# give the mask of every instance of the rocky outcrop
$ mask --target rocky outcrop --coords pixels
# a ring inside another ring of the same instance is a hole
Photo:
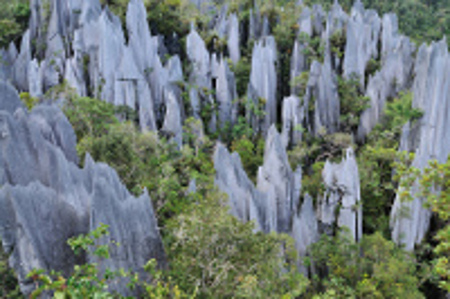
[[[409,123],[405,125],[401,139],[400,150],[404,151],[415,152],[415,156],[412,166],[421,169],[427,166],[429,160],[435,160],[443,164],[450,153],[450,111],[450,56],[448,52],[446,39],[428,46],[422,45],[419,50],[416,59],[414,70],[415,81],[413,87],[413,107],[423,111],[423,117],[415,123]],[[407,250],[413,250],[414,246],[422,242],[429,227],[431,211],[423,207],[424,199],[415,195],[420,187],[415,183],[412,187],[413,201],[404,202],[397,196],[392,208],[391,217],[392,238],[396,242],[404,245]]]
[[[258,131],[267,132],[270,126],[277,122],[277,104],[276,100],[277,86],[277,76],[275,64],[277,60],[277,50],[275,40],[273,36],[268,36],[255,43],[252,54],[252,66],[250,76],[247,109],[247,115],[253,125],[254,123],[253,130]],[[264,111],[264,116],[261,118],[259,110]]]
[[[318,209],[318,218],[320,222],[324,227],[323,231],[331,233],[335,222],[341,228],[345,227],[349,229],[350,234],[356,242],[362,238],[362,210],[360,190],[360,184],[358,168],[353,150],[349,148],[346,153],[346,155],[338,165],[327,161],[323,170],[322,174],[326,190],[324,197],[319,204]]]
[[[291,92],[293,95],[304,96],[299,94],[300,90],[295,84],[299,76],[304,72],[309,70],[308,58],[305,52],[308,46],[307,42],[306,42],[301,39],[302,35],[307,35],[305,36],[311,37],[313,33],[312,16],[311,11],[308,7],[304,7],[297,23],[299,27],[298,36],[295,41],[291,60],[290,76],[291,84]]]
[[[305,115],[304,106],[301,105],[301,100],[295,96],[291,96],[283,100],[282,115],[283,124],[282,127],[282,141],[285,148],[291,145],[296,145],[300,143],[302,139],[303,129],[303,124]]]
[[[235,78],[233,72],[231,72],[225,59],[221,58],[217,69],[216,88],[215,86],[216,94],[216,99],[218,106],[218,117],[219,125],[222,129],[227,125],[230,127],[234,125],[236,121],[237,115],[237,96]]]
[[[237,64],[241,57],[240,48],[240,43],[239,24],[239,20],[236,14],[234,13],[229,16],[228,21],[228,34],[227,45],[230,58],[235,65]]]
[[[325,133],[331,134],[337,132],[339,128],[340,112],[340,104],[337,87],[337,78],[331,67],[331,60],[328,54],[325,58],[324,64],[314,61],[311,66],[310,74],[303,102],[303,111],[310,111],[309,107],[314,107],[314,114],[312,115],[306,114],[306,119],[309,126],[309,131],[316,136],[322,135]]]
[[[177,100],[175,96],[172,92],[167,92],[166,99],[167,97],[167,108],[163,126],[161,130],[163,134],[168,136],[168,139],[172,141],[176,144],[180,150],[182,146],[183,136],[183,132],[181,114],[180,108]]]
[[[96,163],[87,155],[84,168],[79,168],[76,163],[78,159],[75,148],[75,133],[64,115],[58,108],[51,106],[36,106],[29,115],[20,106],[18,96],[8,86],[0,85],[6,93],[1,93],[0,130],[1,166],[0,183],[3,187],[0,191],[0,234],[5,250],[11,254],[10,263],[18,274],[21,290],[26,295],[30,293],[34,287],[34,283],[26,278],[27,273],[34,268],[61,271],[65,274],[69,274],[75,264],[95,260],[94,256],[89,256],[77,258],[66,244],[67,239],[95,228],[102,223],[109,225],[109,236],[105,237],[104,242],[111,241],[119,242],[121,246],[111,251],[111,259],[98,261],[101,270],[108,268],[112,270],[126,269],[138,272],[144,276],[143,266],[150,258],[155,258],[164,266],[165,256],[150,198],[146,192],[139,198],[134,198],[126,189],[113,169],[103,163]],[[110,288],[124,294],[129,294],[126,287],[126,281],[118,280]],[[12,115],[15,104],[18,108]]]
[[[364,86],[365,71],[368,61],[373,58],[375,59],[379,56],[378,49],[378,43],[381,27],[381,21],[377,13],[372,10],[365,10],[359,0],[357,0],[352,9],[350,18],[348,20],[346,30],[346,38],[345,55],[343,63],[343,73],[346,78],[350,78],[352,76],[356,76],[360,81],[360,86]]]
[[[397,96],[400,91],[410,88],[412,83],[412,70],[413,72],[415,45],[406,37],[398,34],[398,28],[396,15],[392,14],[388,14],[383,17],[382,26],[382,39],[381,69],[369,78],[367,87],[366,94],[370,99],[370,107],[364,111],[361,116],[357,136],[361,141],[374,127],[381,120],[387,99]]]
[[[292,233],[291,234],[295,241],[295,244],[299,257],[304,257],[308,255],[308,247],[319,240],[319,233],[318,224],[316,216],[314,209],[313,201],[309,194],[305,194],[303,203],[298,211],[294,213],[292,229]],[[299,264],[299,271],[306,276],[309,274],[309,268],[301,262]]]
[[[289,232],[292,224],[292,216],[294,197],[294,175],[291,169],[288,159],[287,154],[280,135],[273,124],[268,131],[265,145],[264,158],[264,164],[258,169],[257,185],[257,189],[262,192],[267,194],[268,206],[267,215],[269,226],[271,231],[282,232]]]
[[[2,96],[2,100],[0,102],[0,110],[3,110],[8,112],[12,114],[18,109],[20,108],[24,108],[24,106],[20,99],[18,94],[17,92],[10,84],[0,80],[0,95]]]

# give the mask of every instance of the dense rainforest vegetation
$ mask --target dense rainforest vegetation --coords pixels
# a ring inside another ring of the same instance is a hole
[[[208,132],[199,139],[198,132],[203,130],[202,123],[190,117],[184,124],[183,148],[179,149],[164,137],[152,132],[141,132],[138,128],[135,112],[125,107],[117,107],[91,97],[79,97],[66,83],[47,91],[47,97],[56,98],[59,93],[65,96],[64,111],[76,132],[78,154],[82,159],[88,151],[96,161],[106,162],[114,168],[128,188],[137,196],[146,187],[152,199],[170,265],[167,269],[160,269],[150,260],[145,269],[154,277],[151,282],[141,281],[132,273],[99,273],[94,264],[77,266],[69,279],[57,273],[45,273],[39,270],[29,275],[40,286],[33,295],[38,296],[43,292],[54,291],[55,298],[113,298],[119,295],[109,293],[107,285],[117,276],[128,276],[131,288],[142,288],[148,298],[440,298],[450,291],[449,278],[450,229],[447,224],[450,216],[450,160],[442,165],[432,162],[423,173],[411,167],[412,155],[398,152],[402,126],[409,121],[413,122],[422,116],[420,110],[411,108],[412,93],[401,93],[387,103],[382,120],[361,145],[352,140],[362,112],[368,106],[368,100],[358,88],[358,80],[346,80],[340,77],[338,87],[341,104],[341,132],[317,137],[306,135],[303,142],[288,152],[293,169],[298,163],[303,167],[302,191],[315,198],[324,191],[321,174],[326,159],[339,160],[347,147],[352,146],[356,152],[361,181],[364,238],[356,244],[344,231],[333,237],[324,235],[311,249],[311,253],[304,263],[314,263],[316,273],[309,279],[298,273],[293,241],[288,235],[254,233],[254,223],[242,223],[232,216],[224,204],[226,198],[215,186],[212,156],[216,140],[220,138],[230,150],[238,152],[248,176],[254,181],[263,159],[264,139],[254,132],[244,117],[240,117],[236,126],[217,132]],[[223,41],[204,28],[208,22],[208,15],[201,14],[184,0],[144,0],[152,33],[166,36],[168,55],[179,54],[185,58],[185,39],[192,21],[196,21],[199,31],[211,51],[226,51]],[[364,5],[381,13],[394,12],[399,16],[399,29],[418,43],[450,37],[450,0],[363,0]],[[436,214],[428,240],[413,252],[407,252],[390,240],[389,212],[398,189],[403,188],[402,196],[408,201],[410,183],[416,179],[421,182],[421,193]],[[290,53],[297,33],[296,22],[301,9],[289,0],[260,1],[261,12],[273,20],[271,29],[277,42],[279,53],[279,97],[288,96],[292,85],[304,90],[306,77],[289,82]],[[7,47],[12,40],[19,47],[21,37],[28,24],[29,2],[16,0],[0,3],[0,47]],[[244,107],[250,68],[252,44],[250,40],[242,46],[242,59],[235,65],[230,65],[236,76],[239,108]],[[101,258],[108,258],[108,247],[95,245],[97,239],[108,233],[108,227],[101,227],[88,235],[70,239],[69,244],[75,250],[90,250]],[[0,252],[0,297],[21,298],[14,272],[7,265],[7,257]],[[241,20],[247,19],[252,0],[229,0],[229,10],[237,11]],[[102,0],[124,21],[128,0]],[[320,42],[311,37],[309,55],[320,60],[323,55]],[[334,0],[304,0],[305,5],[322,4],[326,11]],[[21,97],[30,110],[39,101],[22,92]],[[342,7],[349,11],[353,1],[340,0]],[[189,185],[195,178],[196,192],[189,192]],[[334,42],[336,52],[341,51],[338,35]],[[211,112],[206,111],[201,115],[206,124]],[[437,186],[442,191],[436,195],[433,191]],[[173,32],[177,34],[177,40],[170,40]],[[373,61],[373,73],[377,68],[377,61]],[[182,96],[189,97],[186,87]],[[287,256],[280,255],[281,247]]]

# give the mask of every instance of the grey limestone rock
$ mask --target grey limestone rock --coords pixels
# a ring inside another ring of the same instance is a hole
[[[0,80],[0,94],[2,98],[0,102],[0,110],[3,110],[8,112],[12,114],[18,109],[20,108],[24,108],[24,106],[16,90],[8,83],[4,81]]]
[[[304,200],[299,211],[294,214],[293,219],[292,232],[291,234],[295,241],[295,244],[299,257],[304,257],[308,255],[308,247],[319,240],[319,235],[318,224],[314,209],[312,197],[308,195],[310,194],[305,194]],[[300,261],[299,266],[300,272],[307,276],[309,272],[307,267]]]
[[[142,267],[150,258],[156,258],[163,266],[165,262],[164,252],[150,200],[146,192],[138,199],[134,198],[122,184],[116,172],[107,165],[94,163],[88,154],[85,160],[85,166],[82,170],[75,164],[78,160],[76,155],[74,131],[63,114],[58,108],[50,106],[36,106],[29,115],[19,106],[17,94],[8,86],[1,83],[0,87],[6,91],[0,94],[1,109],[0,114],[0,170],[0,183],[3,187],[0,191],[0,232],[4,247],[11,255],[10,262],[18,274],[21,290],[27,296],[34,287],[34,283],[24,278],[31,268],[62,271],[67,275],[76,263],[94,259],[89,256],[78,261],[66,244],[67,238],[86,232],[102,223],[109,225],[110,234],[108,238],[119,242],[122,246],[111,251],[111,259],[100,262],[100,269],[109,268],[115,270],[121,268],[143,272]],[[118,281],[112,288],[126,295],[125,281]]]
[[[43,94],[43,85],[42,70],[37,60],[38,59],[34,59],[30,62],[29,67],[28,77],[29,87],[29,92],[30,96],[35,97],[41,97]]]
[[[427,166],[428,162],[434,159],[441,163],[445,163],[450,152],[450,110],[450,56],[448,52],[446,39],[436,43],[432,43],[429,47],[422,45],[419,49],[416,59],[414,70],[415,79],[413,87],[413,107],[423,111],[423,117],[414,124],[408,123],[404,128],[400,146],[400,150],[415,152],[415,157],[411,166],[421,169]],[[391,213],[391,221],[392,237],[394,241],[405,246],[406,250],[413,250],[416,245],[422,242],[428,230],[431,216],[431,211],[423,207],[424,199],[414,196],[420,187],[416,183],[412,186],[413,201],[402,202],[397,194]]]
[[[260,105],[264,107],[265,116],[260,128],[256,127],[253,127],[255,131],[267,132],[270,126],[277,122],[277,104],[276,100],[277,84],[276,64],[277,58],[277,50],[275,40],[273,36],[268,36],[255,43],[252,54],[252,67],[250,75],[249,92],[248,97],[253,103],[252,105],[253,109],[259,109]],[[247,114],[250,115],[255,114],[251,108],[247,107]]]
[[[282,135],[281,133],[283,144],[286,148],[290,145],[296,145],[300,143],[302,139],[302,129],[304,118],[304,109],[299,98],[295,96],[291,96],[283,100],[282,115],[282,119],[283,123],[282,128]]]
[[[381,21],[378,15],[373,10],[364,10],[360,2],[356,2],[352,10],[351,15],[348,21],[346,29],[346,40],[345,55],[343,63],[343,72],[345,77],[349,78],[356,75],[360,80],[361,87],[364,87],[364,79],[366,66],[370,59],[378,57],[378,43],[381,27]]]
[[[39,105],[34,107],[29,116],[30,127],[31,126],[38,128],[44,139],[57,146],[62,150],[67,160],[76,164],[79,162],[78,156],[76,150],[77,141],[76,136],[68,119],[62,111],[54,105]]]
[[[239,24],[239,20],[236,14],[234,13],[233,13],[229,16],[228,21],[228,34],[227,45],[230,58],[235,65],[237,64],[241,57],[240,48],[240,43]]]
[[[215,182],[219,189],[228,195],[228,202],[230,206],[230,212],[241,221],[245,222],[253,220],[256,226],[254,231],[262,231],[267,233],[274,230],[275,226],[270,224],[269,214],[271,213],[268,203],[268,198],[266,194],[257,190],[254,185],[245,172],[242,165],[239,154],[235,152],[231,154],[221,143],[217,143],[214,155],[214,165],[216,172]]]
[[[311,101],[315,100],[314,105],[314,119],[309,119],[306,114],[307,123],[311,126],[309,130],[316,136],[326,133],[334,133],[339,129],[340,105],[337,87],[337,79],[331,67],[331,58],[327,54],[323,65],[316,61],[313,61],[310,72],[310,76],[308,81],[303,103],[303,111],[307,111]]]
[[[75,89],[78,95],[82,96],[86,96],[87,94],[84,72],[82,65],[82,60],[78,60],[79,57],[75,57],[67,59],[66,61],[64,78],[69,86]]]
[[[12,81],[15,87],[20,91],[28,91],[29,85],[28,79],[28,75],[29,65],[31,61],[31,56],[30,33],[28,29],[23,36],[21,43],[20,52],[16,59],[14,63],[13,70],[13,79]]]
[[[271,231],[282,232],[289,232],[291,228],[292,215],[294,198],[294,175],[291,169],[288,159],[287,154],[280,135],[273,124],[268,131],[266,141],[264,155],[264,164],[258,169],[257,189],[262,192],[267,194],[268,198],[268,204],[266,212]]]
[[[319,204],[318,209],[318,218],[321,223],[327,226],[332,226],[337,221],[338,226],[342,228],[345,227],[349,229],[350,233],[354,240],[359,241],[362,236],[362,212],[359,175],[357,163],[353,151],[350,147],[346,152],[346,156],[338,165],[327,161],[323,170],[322,174],[326,190],[325,195]],[[339,212],[336,217],[336,208]]]
[[[0,49],[0,80],[7,81],[12,81],[13,77],[13,69],[14,63],[18,55],[17,49],[14,43],[12,41],[7,49]]]
[[[227,194],[232,214],[245,223],[250,220],[250,205],[251,205],[255,195],[255,188],[254,186],[243,169],[241,161],[238,153],[230,154],[223,144],[217,143],[214,155],[214,163],[216,171],[216,177],[215,181],[220,190]]]
[[[312,24],[312,28],[315,35],[320,36],[322,35],[323,29],[324,31],[323,25],[325,18],[325,13],[321,5],[319,4],[314,4],[312,10],[312,21],[311,19]]]
[[[166,99],[167,97],[167,106],[166,113],[163,126],[161,130],[166,134],[170,136],[170,140],[171,140],[176,144],[180,150],[182,146],[183,132],[181,114],[180,108],[177,100],[175,96],[172,92],[167,92]]]
[[[380,71],[377,71],[374,75],[369,78],[368,84],[366,90],[366,94],[370,99],[370,107],[364,111],[361,116],[357,136],[360,141],[373,129],[373,127],[378,123],[382,116],[386,101],[390,98],[395,97],[401,91],[410,88],[412,84],[412,74],[414,63],[414,58],[415,46],[408,38],[398,34],[397,24],[395,15],[388,14],[383,16],[382,29],[382,55],[381,62],[382,66]]]
[[[187,52],[188,57],[193,67],[190,80],[191,82],[199,87],[211,89],[211,65],[209,52],[207,50],[204,41],[193,27],[186,40],[187,42],[186,46]]]
[[[222,57],[219,62],[216,83],[216,100],[218,104],[218,117],[219,125],[222,129],[227,124],[231,126],[235,124],[237,116],[237,101],[236,103],[237,95],[236,86],[234,74],[231,72],[225,59]]]

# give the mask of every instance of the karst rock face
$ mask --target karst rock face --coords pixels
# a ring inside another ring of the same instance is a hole
[[[422,45],[418,51],[414,69],[415,79],[413,87],[413,107],[423,110],[423,116],[415,122],[406,124],[403,130],[401,139],[400,150],[414,152],[415,156],[412,166],[422,169],[427,166],[430,160],[436,160],[441,163],[445,163],[450,152],[450,134],[448,129],[450,125],[450,56],[448,52],[446,39],[428,46]],[[427,233],[432,212],[423,207],[424,199],[414,195],[420,187],[415,183],[412,187],[414,200],[403,203],[398,195],[395,201],[391,215],[392,238],[398,243],[404,244],[406,249],[413,250],[415,245],[421,243]]]
[[[162,266],[166,263],[164,250],[150,199],[146,191],[138,198],[133,197],[121,182],[116,172],[106,164],[96,163],[87,155],[84,168],[79,168],[76,150],[76,137],[71,125],[58,107],[43,104],[37,106],[29,113],[24,110],[16,91],[8,84],[0,83],[0,88],[5,92],[0,95],[0,146],[1,150],[0,195],[0,234],[5,250],[11,254],[10,263],[18,274],[21,290],[24,294],[28,294],[34,289],[34,283],[25,277],[33,269],[55,270],[61,271],[66,275],[70,274],[75,264],[95,259],[93,256],[77,257],[66,244],[68,238],[87,233],[104,223],[109,226],[109,235],[100,242],[116,241],[122,245],[111,250],[111,259],[98,261],[102,272],[106,269],[117,270],[122,268],[134,271],[144,275],[143,267],[149,259],[156,258]],[[111,288],[125,294],[131,294],[126,286],[127,281],[117,280]]]
[[[360,183],[358,167],[353,151],[350,147],[346,152],[346,155],[341,162],[337,164],[327,161],[323,170],[322,174],[326,190],[324,196],[319,204],[318,213],[320,222],[324,225],[326,230],[332,227],[337,220],[338,227],[345,227],[349,229],[350,233],[354,240],[360,240],[362,236],[362,206],[360,190]]]
[[[88,232],[102,223],[109,224],[111,234],[102,241],[115,240],[124,245],[113,252],[111,260],[101,262],[101,269],[122,267],[139,271],[148,259],[155,258],[164,266],[165,256],[150,198],[146,192],[136,199],[128,192],[112,169],[87,157],[83,169],[78,166],[75,135],[68,120],[56,105],[41,104],[28,113],[19,98],[19,93],[26,92],[44,102],[55,100],[46,91],[64,82],[80,96],[90,96],[117,105],[124,105],[136,110],[140,129],[158,132],[181,149],[183,145],[183,126],[188,118],[195,118],[194,135],[203,143],[205,133],[216,133],[222,141],[244,115],[255,136],[260,135],[265,141],[264,160],[253,183],[244,170],[239,156],[218,142],[214,156],[217,187],[228,196],[231,213],[244,222],[256,221],[255,231],[288,233],[293,236],[299,256],[307,256],[308,246],[318,240],[320,233],[335,233],[334,227],[347,227],[355,242],[362,237],[362,210],[358,168],[353,151],[349,148],[340,163],[326,162],[322,175],[326,191],[314,199],[302,190],[302,165],[289,165],[287,151],[301,144],[309,135],[318,138],[341,131],[342,101],[339,95],[339,79],[356,79],[360,93],[370,98],[370,106],[361,115],[358,128],[350,135],[361,144],[383,117],[383,110],[389,100],[408,90],[413,92],[413,107],[423,110],[423,117],[403,128],[400,149],[416,153],[413,166],[423,169],[432,158],[444,163],[450,152],[450,60],[445,40],[418,48],[409,39],[399,33],[397,17],[393,14],[378,15],[375,11],[365,9],[359,0],[347,14],[336,0],[328,13],[319,5],[303,7],[298,19],[298,32],[293,44],[288,75],[293,83],[289,94],[281,94],[280,88],[281,61],[274,33],[275,26],[256,4],[249,12],[248,23],[242,22],[240,12],[231,13],[226,5],[220,7],[212,0],[190,0],[202,13],[213,18],[200,31],[193,23],[187,37],[153,35],[148,24],[143,0],[129,0],[124,23],[98,0],[32,0],[30,22],[20,41],[0,50],[0,185],[0,232],[4,247],[11,255],[11,264],[19,275],[22,291],[28,295],[33,286],[24,278],[31,268],[55,269],[69,274],[75,263],[88,261],[94,257],[75,257],[66,245],[67,238]],[[415,196],[414,201],[405,203],[396,198],[391,215],[392,239],[410,250],[423,239],[429,228],[431,212],[423,207],[423,200]],[[223,43],[223,50],[218,50],[202,38],[205,29],[215,33]],[[242,73],[232,72],[249,61],[249,82],[238,82]],[[166,39],[174,39],[185,55],[170,52]],[[319,46],[320,57],[310,55],[313,38]],[[116,281],[114,288],[126,294],[124,281]],[[237,84],[247,87],[246,94],[237,94]],[[299,263],[299,270],[307,275],[312,270]],[[190,192],[197,190],[195,180],[191,180]],[[404,210],[409,210],[409,217],[401,216]],[[281,124],[281,135],[275,127]],[[419,186],[413,185],[413,196]],[[249,48],[242,52],[244,43]]]
[[[301,166],[293,172],[288,161],[285,146],[280,135],[273,125],[268,131],[263,165],[259,168],[256,188],[244,170],[238,153],[230,153],[223,144],[217,144],[214,156],[214,162],[216,173],[216,186],[227,195],[230,207],[230,212],[240,220],[246,222],[250,220],[255,221],[257,231],[286,233],[292,236],[299,256],[308,256],[308,246],[317,241],[321,233],[334,234],[333,228],[338,227],[348,230],[355,241],[359,241],[362,236],[362,208],[360,190],[359,172],[353,150],[349,147],[343,160],[338,164],[327,162],[323,171],[323,179],[326,189],[324,196],[319,198],[318,202],[314,205],[312,196],[303,193],[301,184],[302,178]],[[299,270],[307,276],[311,269],[300,263]]]
[[[256,131],[260,131],[266,133],[271,125],[277,122],[277,74],[276,70],[277,52],[276,43],[273,36],[266,36],[255,43],[252,54],[252,65],[248,90],[247,111],[248,118],[253,127]],[[259,113],[259,109],[264,112],[264,117]]]

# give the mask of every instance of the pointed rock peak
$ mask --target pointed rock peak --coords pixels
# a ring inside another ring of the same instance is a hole
[[[18,109],[20,108],[24,108],[24,106],[16,90],[8,83],[1,80],[0,81],[0,110],[5,110],[12,114]]]
[[[313,215],[314,214],[314,210],[313,199],[309,194],[310,193],[305,193],[304,198],[300,212],[301,214],[306,213],[310,212],[308,211],[313,211]]]

